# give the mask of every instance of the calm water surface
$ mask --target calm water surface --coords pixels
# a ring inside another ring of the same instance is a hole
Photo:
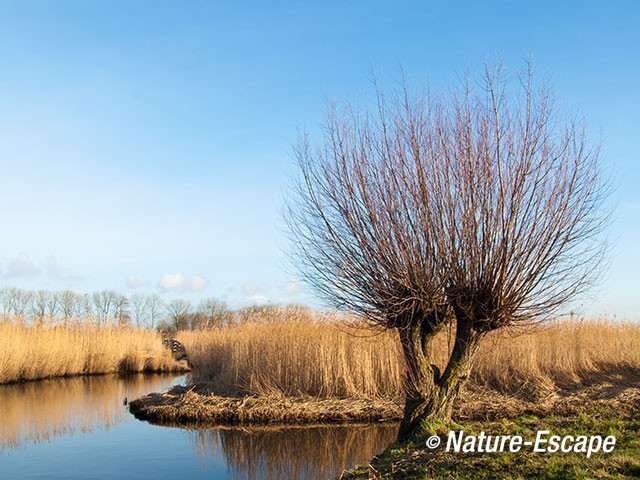
[[[125,397],[130,400],[149,392],[165,390],[178,383],[184,383],[185,377],[137,374],[139,375],[78,377],[0,386],[0,479],[115,479],[124,478],[147,479],[173,478],[242,479],[302,479],[333,478],[345,468],[365,462],[383,449],[396,437],[397,425],[303,427],[275,427],[193,430],[155,426],[135,419],[124,404]]]

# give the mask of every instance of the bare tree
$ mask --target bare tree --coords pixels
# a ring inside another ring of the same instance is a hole
[[[53,292],[46,290],[40,290],[33,294],[33,299],[32,314],[35,321],[41,324],[45,318],[53,319],[56,313],[57,300],[56,296]]]
[[[110,290],[102,290],[104,291],[94,292],[91,298],[94,311],[98,322],[102,323],[106,322],[108,318],[113,311],[116,301],[116,293]]]
[[[54,319],[58,315],[59,307],[59,299],[55,292],[50,292],[50,291],[46,293],[46,300],[45,315],[50,319]]]
[[[133,322],[138,328],[146,324],[149,313],[149,307],[148,296],[139,294],[134,294],[130,299],[130,303]]]
[[[59,312],[63,315],[68,314],[68,318],[75,316],[75,305],[77,294],[70,291],[60,292],[54,292],[46,290],[42,290],[35,292],[26,290],[22,290],[14,287],[6,287],[0,291],[0,304],[2,304],[2,312],[7,315],[11,314],[15,315],[24,316],[30,315],[33,321],[41,324],[45,317],[53,320]],[[58,312],[59,306],[62,311]]]
[[[50,294],[50,292],[43,290],[38,290],[34,295],[34,299],[32,309],[32,313],[34,320],[40,323],[42,322],[46,315],[48,294]]]
[[[96,318],[96,311],[93,304],[93,295],[88,293],[84,294],[76,294],[76,300],[75,311],[77,317],[84,317],[86,320],[92,317]]]
[[[159,295],[154,294],[147,297],[147,305],[149,316],[150,325],[148,326],[152,329],[155,328],[158,323],[158,321],[164,313],[165,307],[163,302]]]
[[[131,320],[131,315],[129,309],[129,300],[126,296],[116,292],[111,292],[113,301],[112,314],[114,321],[120,325],[126,325],[130,324]]]
[[[229,314],[228,308],[226,303],[213,297],[202,299],[198,307],[198,311],[201,312],[205,320],[203,327],[204,329],[213,328],[223,325],[228,320]]]
[[[32,311],[33,301],[33,292],[15,288],[11,288],[13,299],[11,312],[16,315],[24,317]]]
[[[177,331],[186,329],[188,326],[188,316],[192,307],[189,301],[182,299],[175,299],[168,304],[167,311],[173,328]]]
[[[562,116],[554,104],[549,87],[534,83],[530,65],[515,84],[506,82],[502,67],[486,68],[475,82],[465,81],[449,92],[411,91],[405,85],[388,97],[377,87],[377,108],[358,111],[349,105],[343,110],[329,109],[322,144],[315,150],[303,135],[295,151],[301,173],[286,203],[285,215],[294,245],[292,258],[303,279],[336,308],[358,312],[373,324],[398,331],[406,366],[406,406],[400,436],[410,435],[424,418],[450,418],[453,402],[470,373],[479,342],[491,330],[543,320],[590,286],[602,270],[607,245],[599,239],[608,219],[603,207],[609,186],[602,176],[598,145],[591,144],[580,121]],[[449,324],[455,332],[449,358],[441,373],[432,363],[432,339]]]
[[[79,316],[79,310],[81,307],[82,296],[70,290],[61,291],[56,293],[57,299],[59,306],[60,313],[65,320],[69,320]]]
[[[10,315],[13,310],[13,306],[15,301],[15,291],[16,291],[15,287],[4,287],[0,292],[0,303],[2,306],[2,313],[6,316]]]

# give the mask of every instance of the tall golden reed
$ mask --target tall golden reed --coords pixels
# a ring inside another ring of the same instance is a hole
[[[113,324],[99,325],[77,320],[64,322],[49,321],[39,325],[28,325],[18,317],[5,318],[0,319],[0,383],[21,381],[68,375],[150,371],[170,371],[184,369],[184,366],[175,361],[168,350],[162,345],[161,336],[156,332],[144,329],[139,329]]]
[[[223,395],[263,394],[276,393],[330,397],[359,396],[399,397],[402,391],[402,361],[398,339],[394,332],[373,330],[349,317],[312,312],[301,309],[277,309],[256,314],[237,326],[197,332],[180,332],[177,337],[186,346],[196,381],[208,381],[216,393]],[[584,381],[597,374],[626,371],[640,377],[640,325],[603,319],[573,321],[559,320],[518,335],[497,331],[484,340],[476,359],[470,384],[489,387],[504,393],[532,392],[566,387]],[[433,362],[442,368],[451,344],[450,332],[445,331],[438,336]]]
[[[289,395],[307,395],[325,397],[339,397],[359,395],[372,396],[395,396],[401,387],[401,361],[396,337],[389,333],[351,325],[351,318],[296,308],[282,308],[255,313],[240,325],[198,332],[180,332],[176,338],[185,344],[195,376],[210,381],[218,394],[235,395],[249,393],[283,393]]]
[[[485,340],[481,347],[473,372],[473,379],[477,384],[486,385],[505,393],[530,392],[541,393],[583,384],[610,374],[628,373],[640,380],[640,324],[603,318],[594,319],[556,320],[523,335],[514,336],[506,332],[497,332]]]

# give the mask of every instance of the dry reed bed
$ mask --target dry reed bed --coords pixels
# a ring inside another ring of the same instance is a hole
[[[103,325],[95,325],[89,322],[79,320],[64,322],[49,321],[39,325],[27,325],[19,318],[0,318],[0,383],[5,383],[71,375],[151,371],[184,371],[188,368],[184,362],[176,362],[171,355],[170,351],[163,346],[161,336],[156,332],[111,324]]]
[[[210,381],[218,395],[271,394],[283,394],[291,396],[337,397],[353,396],[382,397],[395,397],[401,389],[402,364],[395,336],[388,333],[365,328],[348,317],[294,308],[258,312],[241,325],[197,332],[180,332],[176,338],[186,346],[196,381]]]
[[[396,333],[371,329],[349,317],[291,309],[279,309],[257,314],[243,324],[207,331],[178,333],[178,338],[186,347],[193,370],[193,387],[145,397],[132,404],[132,411],[139,417],[158,422],[217,423],[249,423],[271,421],[287,423],[377,420],[392,420],[401,416],[403,363]],[[493,332],[482,343],[471,378],[455,407],[457,415],[465,418],[485,416],[491,413],[517,415],[533,409],[569,409],[607,397],[635,405],[640,403],[640,325],[600,319],[575,321],[561,320],[539,326],[527,333]],[[444,331],[437,339],[434,362],[442,368],[452,345],[452,332]],[[343,417],[336,413],[340,408],[347,412]]]
[[[298,309],[278,309],[256,315],[242,325],[199,332],[180,332],[177,338],[186,346],[196,381],[209,382],[217,395],[267,395],[276,393],[292,396],[340,397],[355,396],[394,398],[401,396],[403,366],[396,332],[373,330],[349,317]],[[540,395],[586,382],[596,374],[624,371],[638,374],[640,370],[640,325],[604,319],[586,320],[557,320],[523,332],[495,332],[484,339],[476,359],[471,381],[471,385],[487,387],[505,394]],[[442,368],[451,346],[453,332],[444,331],[437,339],[433,362]]]
[[[610,374],[624,374],[627,378],[640,380],[640,324],[600,318],[601,319],[559,320],[540,326],[533,331],[515,336],[509,332],[498,332],[484,340],[474,366],[472,381],[477,385],[490,387],[502,393],[515,394],[521,393],[528,398],[533,394],[544,395],[560,390],[571,390],[596,382]]]

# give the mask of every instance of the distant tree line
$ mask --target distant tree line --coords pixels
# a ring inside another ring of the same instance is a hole
[[[234,310],[229,309],[225,302],[213,297],[202,299],[196,306],[186,299],[175,299],[167,303],[158,294],[136,294],[127,296],[111,290],[106,290],[83,294],[76,293],[70,290],[58,291],[40,290],[36,292],[12,287],[0,288],[0,313],[5,316],[19,316],[31,323],[38,324],[50,319],[61,320],[82,319],[98,324],[112,322],[144,328],[156,329],[167,332],[182,330],[203,330],[243,322],[251,315],[274,306],[257,306]]]

